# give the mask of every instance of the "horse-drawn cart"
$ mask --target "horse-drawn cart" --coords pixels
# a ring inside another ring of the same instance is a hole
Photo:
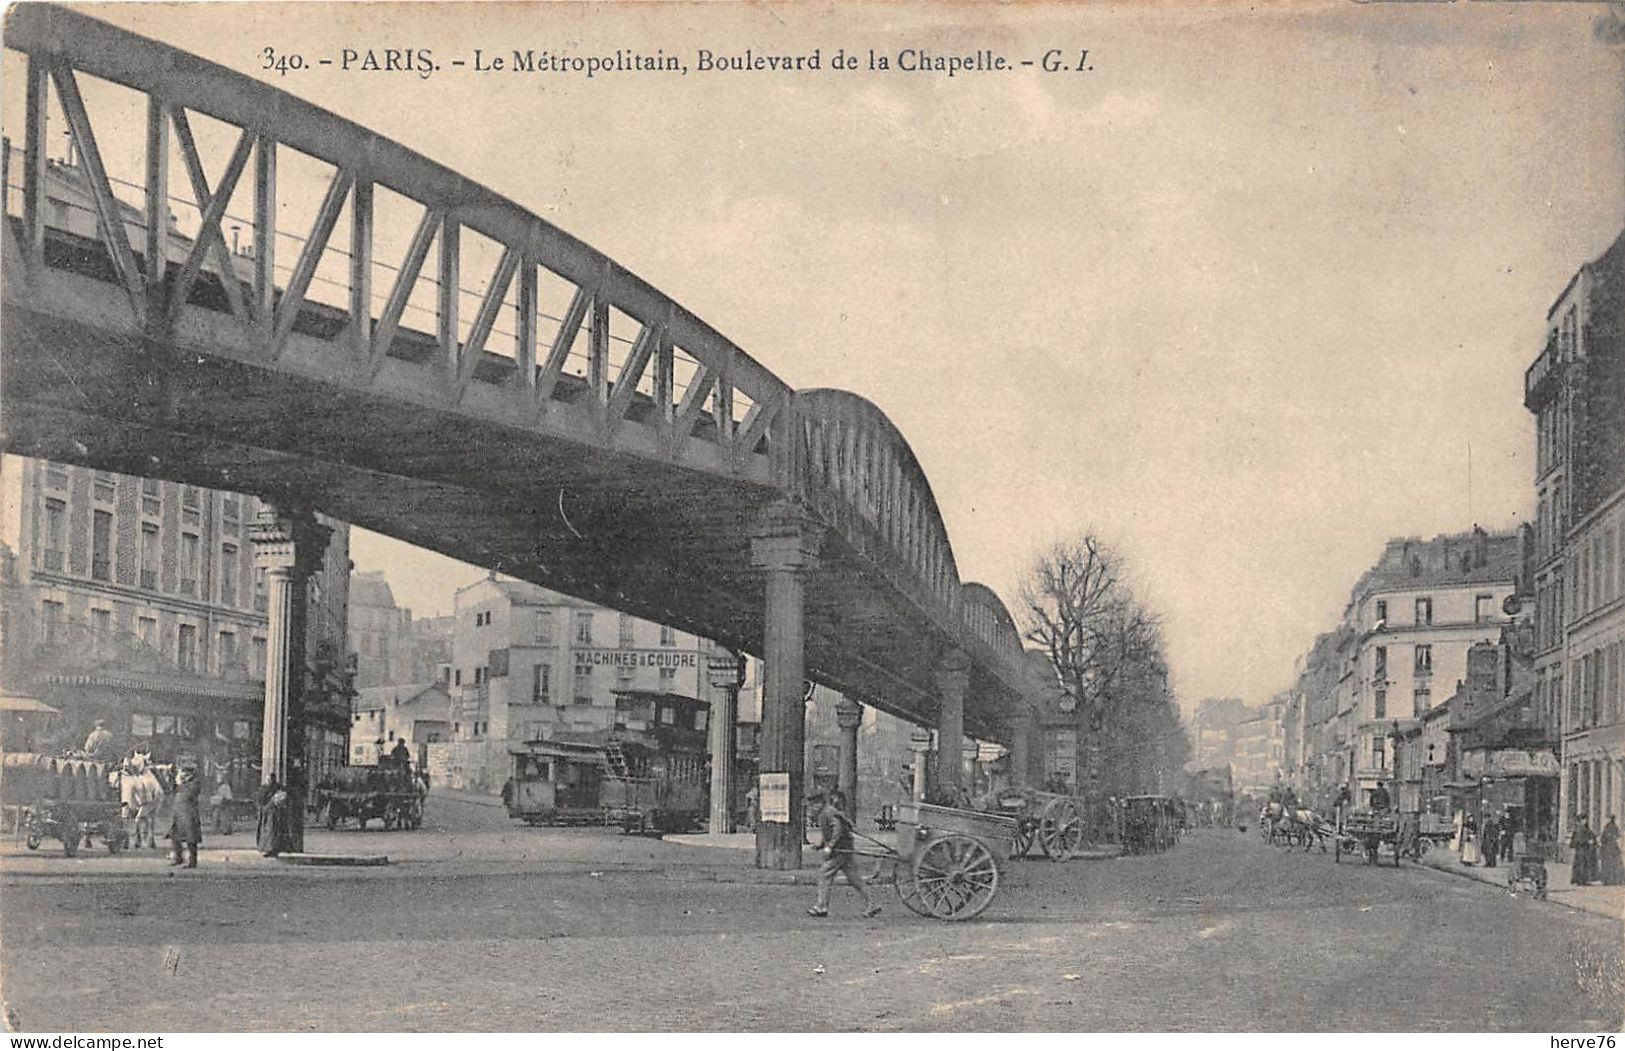
[[[341,821],[354,820],[358,829],[365,830],[368,820],[379,819],[386,831],[418,828],[422,823],[424,790],[421,782],[406,765],[381,765],[336,767],[317,785],[312,802],[323,824],[333,830]]]
[[[873,839],[877,851],[856,850],[857,854],[892,862],[895,889],[904,906],[923,917],[962,922],[981,914],[998,893],[1002,864],[1009,859],[1018,831],[1018,820],[1007,816],[919,803],[903,803],[897,809],[895,849]]]
[[[129,842],[116,791],[110,787],[107,769],[100,763],[87,760],[56,758],[30,753],[7,753],[0,764],[0,803],[13,812],[17,831],[25,836],[28,849],[37,850],[47,838],[61,841],[65,856],[76,857],[81,845],[90,846],[99,837],[111,854],[123,851]]]
[[[1398,868],[1403,847],[1397,816],[1391,812],[1376,812],[1368,810],[1355,810],[1345,815],[1342,828],[1334,834],[1334,861],[1340,862],[1342,854],[1363,854],[1368,864],[1376,864],[1384,846],[1391,852],[1394,865]]]
[[[1077,856],[1089,842],[1088,828],[1083,801],[1072,796],[1018,789],[1001,793],[996,800],[996,812],[1017,822],[1011,857],[1025,857],[1036,842],[1046,856],[1055,861],[1067,861]]]

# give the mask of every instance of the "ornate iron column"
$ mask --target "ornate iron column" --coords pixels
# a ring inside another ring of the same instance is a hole
[[[756,833],[756,867],[795,870],[801,867],[802,836],[805,824],[803,800],[804,759],[804,603],[805,575],[816,568],[823,530],[792,505],[778,504],[769,509],[752,540],[752,563],[765,574],[764,663],[764,690],[759,775],[783,774],[788,782],[788,812],[776,820],[769,820],[769,793],[761,791],[762,818]]]
[[[937,673],[937,683],[941,704],[938,725],[939,737],[934,786],[939,791],[949,791],[963,785],[961,748],[963,744],[964,700],[969,682],[970,661],[966,655],[957,650],[951,650],[944,656]]]
[[[710,832],[723,833],[734,831],[734,817],[737,810],[734,788],[734,773],[737,739],[737,710],[739,693],[745,677],[744,657],[723,649],[709,658],[708,665],[712,695],[710,731],[711,771],[710,784]]]
[[[838,787],[846,796],[848,817],[855,822],[858,810],[857,785],[858,749],[858,733],[863,717],[863,706],[843,696],[837,704],[836,711],[837,724],[840,731],[839,750]]]
[[[303,849],[304,806],[307,793],[305,734],[303,702],[306,685],[306,638],[308,618],[308,586],[311,574],[319,567],[332,531],[316,521],[312,512],[267,508],[250,527],[249,536],[255,550],[255,564],[266,572],[268,601],[267,659],[262,735],[262,784],[279,783],[287,792],[286,820],[279,823],[279,835],[260,845],[265,853],[297,852]]]
[[[932,731],[922,728],[917,728],[910,733],[910,742],[913,754],[913,802],[920,802],[925,799],[928,789],[928,765],[930,761],[930,752],[932,737]]]

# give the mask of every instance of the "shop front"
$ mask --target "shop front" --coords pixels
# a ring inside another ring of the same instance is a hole
[[[1461,757],[1458,808],[1472,815],[1481,829],[1487,819],[1504,826],[1508,819],[1538,842],[1555,842],[1558,836],[1559,766],[1551,749],[1483,748],[1466,750]]]

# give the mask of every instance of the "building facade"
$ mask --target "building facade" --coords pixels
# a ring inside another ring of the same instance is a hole
[[[0,679],[6,691],[39,699],[60,711],[45,738],[29,747],[53,750],[81,745],[97,719],[104,721],[120,751],[143,746],[163,760],[186,752],[233,769],[238,780],[251,784],[247,771],[258,766],[267,630],[265,581],[255,567],[248,529],[264,507],[251,496],[7,455],[0,458],[0,541],[12,554],[0,614]],[[334,530],[322,566],[312,579],[307,655],[343,665],[348,581],[348,528],[323,520]],[[311,704],[307,762],[313,774],[345,760],[348,699],[338,714]]]
[[[420,769],[427,766],[428,745],[449,741],[451,732],[451,697],[442,683],[432,683],[363,687],[359,689],[352,703],[349,765],[376,765],[380,756],[390,753],[399,741],[405,741],[412,753],[412,760]]]
[[[1600,257],[1578,269],[1547,313],[1545,346],[1525,374],[1525,406],[1536,417],[1535,640],[1534,710],[1547,725],[1557,724],[1561,738],[1561,836],[1565,839],[1575,817],[1584,813],[1594,826],[1625,809],[1625,580],[1625,234]]]
[[[452,617],[414,619],[412,610],[399,607],[383,572],[352,572],[350,584],[349,637],[355,659],[355,685],[358,689],[439,681],[443,665],[449,670]]]
[[[609,730],[616,725],[618,695],[631,691],[656,692],[703,700],[711,696],[706,660],[719,649],[710,641],[529,584],[492,575],[456,592],[449,684],[451,753],[449,779],[473,790],[494,791],[507,778],[509,748],[521,742]]]

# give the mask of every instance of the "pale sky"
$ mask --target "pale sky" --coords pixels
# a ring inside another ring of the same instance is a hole
[[[1294,659],[1337,620],[1349,589],[1389,536],[1512,526],[1532,513],[1533,426],[1521,403],[1522,372],[1543,345],[1544,312],[1575,270],[1615,239],[1625,217],[1623,51],[1595,40],[1600,5],[1376,4],[1181,7],[636,5],[635,9],[456,5],[389,9],[316,5],[98,8],[90,12],[274,83],[477,179],[604,251],[692,309],[795,387],[845,387],[879,404],[907,436],[935,488],[963,579],[987,582],[1013,606],[1022,571],[1049,542],[1094,527],[1132,555],[1152,605],[1163,613],[1175,686],[1188,709],[1209,694],[1261,700],[1291,681]],[[339,47],[431,47],[439,61],[524,47],[600,55],[621,47],[677,54],[822,51],[823,73],[581,76],[442,71],[431,77],[318,69],[280,77],[257,69],[264,48],[338,58]],[[1017,59],[1088,48],[1093,72],[939,75],[828,70],[840,47],[854,53],[993,49]],[[351,544],[359,569],[387,567],[397,598],[421,614],[450,609],[452,588],[480,572],[358,531]]]

